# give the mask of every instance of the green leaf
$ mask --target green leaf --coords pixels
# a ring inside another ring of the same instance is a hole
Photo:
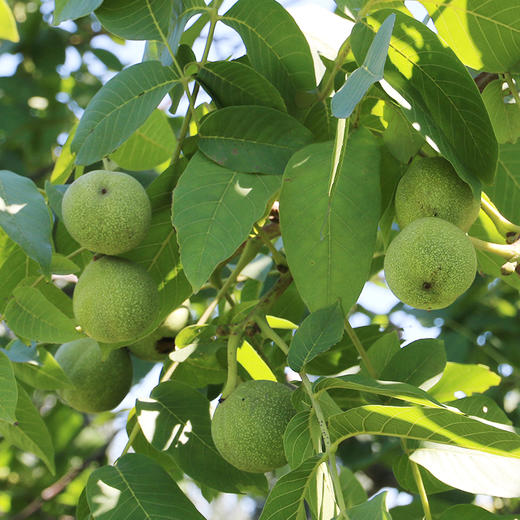
[[[451,162],[460,176],[473,187],[476,193],[479,188],[479,180],[490,185],[493,181],[497,160],[497,143],[491,123],[477,87],[467,70],[450,48],[444,47],[435,34],[423,24],[402,13],[396,13],[396,20],[385,69],[385,79],[411,106],[402,108],[404,114],[423,136],[431,138],[445,157]],[[388,11],[378,11],[374,16],[372,30],[364,25],[356,25],[351,36],[353,50],[358,62],[363,59],[366,51],[366,41],[388,15]]]
[[[296,23],[286,10],[276,0],[238,0],[222,18],[223,22],[238,32],[247,49],[247,55],[251,65],[255,70],[264,76],[278,89],[285,101],[290,113],[295,112],[297,107],[296,97],[298,93],[313,90],[316,85],[313,61],[307,40]]]
[[[334,304],[339,298],[344,311],[349,309],[356,301],[368,276],[375,246],[380,203],[379,172],[379,143],[367,130],[358,130],[350,136],[341,170],[337,173],[330,199],[328,189],[333,147],[331,143],[313,144],[299,151],[291,158],[284,174],[280,203],[281,230],[289,266],[300,294],[311,311]]]
[[[236,61],[218,61],[205,64],[199,71],[196,77],[205,89],[212,97],[217,106],[222,107],[241,105],[257,105],[269,107],[282,111],[286,111],[286,106],[278,90],[262,75],[249,65]]]
[[[76,516],[76,520],[91,520],[92,518],[90,510],[88,504],[86,492],[86,488],[84,488],[79,497],[75,512]]]
[[[294,371],[299,372],[310,361],[315,358],[318,354],[326,351],[340,341],[343,335],[344,329],[344,317],[340,304],[337,302],[332,305],[316,311],[312,313],[303,321],[292,340],[288,357],[288,364]]]
[[[199,130],[199,149],[208,157],[220,165],[240,172],[251,173],[260,173],[281,175],[291,156],[298,150],[312,141],[312,133],[291,116],[273,108],[250,105],[252,106],[233,106],[212,112],[203,121]]]
[[[96,15],[103,26],[110,32],[124,39],[137,40],[165,40],[168,33],[168,28],[172,10],[172,4],[171,0],[104,0],[100,7],[96,11]]]
[[[14,333],[25,338],[30,338],[36,341],[48,343],[63,343],[84,337],[75,330],[74,322],[52,303],[38,290],[32,287],[18,287],[13,292],[13,297],[5,309],[5,318],[9,326]]]
[[[318,394],[323,391],[333,389],[353,390],[362,392],[391,397],[411,403],[434,407],[443,407],[440,403],[422,390],[406,383],[395,382],[391,381],[379,381],[357,374],[348,375],[331,378],[321,378],[315,383],[314,390]]]
[[[421,339],[413,342],[398,351],[392,358],[388,364],[381,373],[380,378],[384,380],[403,382],[427,390],[437,382],[440,378],[446,365],[446,355],[443,341],[434,339]]]
[[[151,169],[163,163],[172,157],[176,142],[176,139],[167,117],[163,111],[156,109],[151,114],[142,126],[135,131],[128,140],[123,143],[110,157],[120,166],[128,170],[137,171]]]
[[[349,508],[367,501],[367,494],[362,485],[351,470],[345,466],[342,466],[340,475],[339,477],[341,489],[346,506]]]
[[[311,410],[306,410],[297,413],[290,421],[287,426],[284,436],[284,449],[290,468],[298,468],[303,462],[314,454],[314,448],[312,438],[314,433],[320,435],[319,425],[314,414]]]
[[[483,393],[491,387],[496,386],[500,384],[501,378],[490,370],[486,365],[462,364],[452,362],[448,362],[441,379],[438,383],[429,390],[429,393],[439,401],[450,401],[455,398],[455,392],[464,392],[468,397],[474,393]]]
[[[231,256],[247,237],[253,225],[265,212],[267,203],[280,186],[280,177],[244,174],[221,167],[204,157],[201,153],[197,153],[190,161],[174,191],[172,211],[173,224],[177,230],[182,262],[188,279],[196,292],[206,282],[217,265]]]
[[[508,103],[505,98],[509,94],[508,90],[503,90],[502,86],[503,84],[502,80],[495,80],[488,84],[482,93],[482,98],[491,120],[498,143],[515,143],[520,135],[520,111],[519,106],[515,103]]]
[[[191,288],[181,266],[176,234],[171,222],[171,196],[172,190],[175,185],[177,172],[171,168],[169,168],[153,181],[147,189],[151,201],[152,211],[152,217],[150,229],[144,240],[135,248],[123,256],[145,267],[157,283],[159,288],[160,309],[149,331],[143,331],[143,337],[160,325],[169,314],[191,295]]]
[[[13,367],[17,378],[26,384],[35,388],[45,390],[53,390],[69,388],[72,384],[68,377],[50,352],[44,348],[37,348],[35,359],[20,363],[14,363]]]
[[[419,494],[419,492],[413,471],[412,464],[409,459],[408,456],[403,454],[392,464],[392,470],[400,487],[411,493]],[[418,466],[419,471],[427,494],[429,495],[447,491],[453,488],[436,479],[430,472],[428,472],[424,467]]]
[[[477,394],[471,396],[457,399],[447,402],[445,406],[450,406],[456,408],[467,415],[473,416],[497,423],[509,425],[513,424],[506,414],[492,398],[486,395]]]
[[[297,468],[286,474],[278,480],[268,496],[261,514],[258,520],[299,520],[305,517],[304,497],[312,481],[312,478],[318,467],[318,463],[320,459],[320,454],[308,459]]]
[[[520,46],[520,7],[516,2],[505,3],[500,0],[425,0],[421,2],[427,9],[434,21],[439,34],[453,50],[464,64],[476,70],[499,73],[504,72],[520,72],[520,61],[518,53]]]
[[[5,0],[0,0],[0,39],[8,40],[14,42],[18,42],[20,38],[18,32],[15,19],[11,10],[9,6]]]
[[[71,144],[76,132],[79,122],[80,121],[76,121],[70,131],[65,143],[61,148],[61,152],[56,161],[50,177],[50,181],[53,185],[65,183],[71,174],[74,167],[75,155],[71,150]]]
[[[12,423],[16,420],[15,416],[18,394],[17,385],[12,365],[7,355],[0,350],[0,420]]]
[[[400,343],[398,334],[395,331],[390,333],[385,334],[375,341],[371,347],[367,350],[367,356],[369,360],[376,377],[382,379],[381,374],[396,353],[400,352]],[[361,374],[367,376],[371,375],[367,369],[365,363],[361,359]]]
[[[495,205],[506,218],[513,222],[520,222],[520,140],[515,144],[501,144],[499,150],[499,158],[495,183],[486,189],[487,194]]]
[[[155,387],[148,401],[138,401],[136,406],[139,424],[147,440],[157,449],[166,451],[173,456],[183,471],[195,480],[220,491],[238,493],[253,489],[258,490],[266,489],[267,484],[264,475],[247,473],[234,468],[221,457],[212,441],[209,411],[209,400],[187,384],[176,381],[168,381]]]
[[[91,100],[82,117],[71,145],[72,152],[77,153],[76,163],[86,165],[97,161],[112,152],[143,124],[172,86],[179,81],[172,68],[162,66],[158,61],[148,61],[128,67],[119,73],[105,84]]]
[[[520,459],[520,435],[491,425],[444,408],[433,408],[372,405],[366,405],[329,417],[329,427],[332,443],[336,445],[348,438],[361,433],[399,437],[409,439],[439,443],[457,447],[465,448],[514,460]]]
[[[0,433],[7,442],[25,451],[31,452],[43,461],[51,473],[55,474],[54,451],[52,439],[44,422],[29,396],[22,386],[18,383],[18,397],[15,414],[17,420],[14,424],[10,424],[0,421]]]
[[[387,492],[383,492],[378,494],[370,500],[362,504],[360,504],[348,510],[348,515],[351,520],[392,520],[386,505],[386,498]]]
[[[50,215],[44,200],[33,181],[27,178],[6,170],[0,170],[0,225],[13,241],[17,243],[22,247],[29,257],[38,262],[45,270],[49,269],[52,255]]]
[[[88,504],[94,519],[107,520],[122,518],[126,520],[162,520],[166,518],[174,520],[204,520],[204,518],[163,468],[143,454],[126,454],[119,458],[115,466],[104,466],[95,470],[89,477],[86,488]]]
[[[471,504],[460,504],[449,508],[444,511],[439,518],[439,520],[458,520],[462,519],[467,520],[518,520],[518,514],[508,515],[497,515],[479,507]]]
[[[57,25],[66,20],[71,19],[76,19],[87,15],[94,11],[101,4],[103,0],[55,0],[55,7],[53,19],[53,24]]]
[[[414,451],[410,457],[414,462],[428,469],[437,479],[455,488],[474,494],[483,494],[506,498],[514,498],[520,496],[520,483],[518,476],[520,469],[520,460],[511,457],[511,455],[501,456],[470,449],[427,442],[425,446]],[[500,442],[497,437],[496,444]]]
[[[369,89],[373,84],[383,79],[384,75],[384,66],[387,58],[389,45],[395,21],[395,14],[391,14],[385,20],[375,35],[362,65],[348,76],[347,80],[338,92],[333,96],[331,106],[333,115],[338,118],[348,118]]]

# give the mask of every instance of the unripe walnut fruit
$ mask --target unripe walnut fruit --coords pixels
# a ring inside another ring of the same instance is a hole
[[[213,417],[211,429],[214,442],[222,457],[235,467],[244,471],[256,473],[262,473],[282,466],[287,463],[284,451],[283,440],[283,435],[288,423],[295,413],[291,400],[292,391],[285,385],[273,381],[255,380],[240,384],[217,408]]]
[[[476,252],[470,239],[460,228],[440,218],[427,217],[414,221],[398,234],[388,248],[384,263],[386,281],[393,293],[404,303],[419,309],[440,309],[448,306],[471,286],[475,276],[477,265]]]
[[[80,277],[73,294],[73,306],[74,314],[79,324],[87,335],[98,341],[106,343],[115,343],[136,340],[153,323],[159,307],[159,299],[157,287],[151,276],[142,266],[121,258],[106,256],[90,262]]]
[[[65,403],[79,411],[90,413],[105,411],[115,408],[127,394],[131,386],[132,378],[132,365],[128,351],[124,349],[113,350],[103,360],[103,354],[98,344],[93,339],[80,339],[60,346],[55,355],[56,359],[72,383],[73,387],[58,390],[58,394]]]
[[[445,220],[459,227],[467,232],[478,216],[480,207],[480,199],[474,197],[470,187],[458,176],[450,162],[440,156],[434,158],[420,158],[415,160],[401,179],[398,185],[395,198],[395,208],[397,221],[402,229],[415,220],[426,217],[437,217]]]
[[[69,186],[62,200],[62,213],[65,226],[71,235],[80,245],[98,253],[116,255],[129,251],[137,246],[144,238],[150,226],[151,218],[151,206],[147,193],[138,181],[126,173],[98,170],[87,173],[80,177]]]

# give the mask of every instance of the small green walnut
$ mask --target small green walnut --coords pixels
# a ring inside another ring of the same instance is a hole
[[[388,248],[384,263],[386,281],[393,293],[404,303],[419,309],[438,309],[446,307],[452,303],[471,286],[475,276],[477,265],[475,249],[470,239],[460,228],[440,218],[426,217],[414,221],[396,236]]]
[[[425,217],[438,217],[458,226],[464,231],[468,231],[471,226],[478,216],[480,207],[480,200],[474,197],[470,187],[458,176],[450,162],[441,157],[433,158],[420,158],[414,161],[400,181],[395,195],[395,208],[397,220],[402,229],[415,220]]]
[[[160,327],[151,334],[129,346],[130,352],[137,357],[146,361],[159,362],[166,360],[169,353],[174,349],[174,339],[178,332],[184,328],[188,322],[189,318],[189,308],[181,306],[170,313]]]
[[[59,390],[58,394],[65,403],[71,407],[82,412],[93,413],[110,410],[116,407],[128,393],[132,382],[132,365],[128,351],[124,349],[113,350],[104,359],[100,348],[96,341],[89,339],[80,339],[60,346],[55,355],[56,359],[72,383],[73,387]]]
[[[105,343],[118,343],[132,340],[141,335],[152,323],[158,311],[159,305],[159,299],[157,287],[151,276],[143,267],[128,260],[116,257],[104,256],[89,263],[80,277],[73,294],[73,306],[74,314],[79,324],[87,335],[98,341]]]
[[[129,175],[119,172],[96,170],[88,173],[80,177],[69,186],[62,200],[62,213],[65,226],[71,235],[80,245],[98,253],[117,255],[133,249],[142,241],[149,229],[151,220],[151,206],[147,193],[139,182]]]
[[[291,400],[292,391],[285,385],[273,381],[255,380],[240,384],[229,397],[219,404],[213,417],[211,430],[215,445],[224,459],[234,466],[244,471],[255,473],[262,473],[282,466],[287,463],[284,451],[283,440],[283,435],[288,423],[295,413]]]

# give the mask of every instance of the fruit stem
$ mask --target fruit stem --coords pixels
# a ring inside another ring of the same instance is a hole
[[[227,345],[227,362],[228,366],[226,383],[222,391],[221,399],[224,400],[230,395],[235,388],[237,383],[237,352],[242,336],[237,330],[232,330],[229,337]]]
[[[520,227],[514,224],[504,217],[492,203],[484,193],[481,198],[481,207],[486,214],[493,222],[499,233],[505,237],[508,243],[513,243],[520,237]]]
[[[479,239],[475,237],[469,236],[475,248],[485,252],[492,253],[500,256],[504,258],[509,261],[517,258],[520,254],[520,249],[517,245],[503,244],[498,244],[485,241]]]
[[[197,322],[197,325],[202,325],[206,323],[222,298],[224,297],[237,278],[240,273],[245,267],[256,255],[262,244],[261,239],[249,238],[243,250],[235,268],[219,290],[215,298],[206,309]]]
[[[328,459],[329,472],[332,480],[335,495],[340,511],[340,516],[337,518],[342,518],[345,520],[350,520],[346,510],[346,505],[344,499],[336,463],[335,450],[333,451],[325,417],[318,400],[315,397],[312,389],[312,385],[306,373],[302,370],[300,373],[303,385],[310,399],[320,427],[321,434]]]
[[[355,331],[350,324],[347,317],[345,319],[345,330],[353,343],[366,368],[368,372],[372,378],[377,379],[377,374],[368,356],[366,351],[361,342]]]

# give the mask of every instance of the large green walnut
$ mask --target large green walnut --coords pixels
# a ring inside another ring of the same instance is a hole
[[[271,381],[257,380],[242,383],[233,391],[229,397],[219,404],[213,417],[211,430],[214,442],[222,457],[235,467],[247,472],[260,473],[273,470],[286,464],[286,460],[283,444],[283,435],[288,423],[295,413],[291,400],[291,390],[285,385]]]
[[[113,409],[120,403],[127,394],[131,386],[132,378],[132,364],[128,351],[124,349],[112,350],[104,360],[101,350],[96,342],[90,339],[80,339],[60,346],[55,355],[56,359],[72,383],[73,387],[59,390],[58,394],[65,403],[79,411],[90,413],[100,412]]]
[[[478,216],[480,207],[480,200],[475,198],[469,186],[458,176],[450,162],[440,156],[433,158],[421,158],[414,161],[400,181],[395,195],[395,208],[397,220],[402,229],[415,220],[425,217],[438,217],[454,224],[467,232]]]
[[[140,336],[152,323],[158,311],[159,301],[157,286],[152,278],[144,268],[128,260],[116,257],[104,256],[89,263],[80,277],[73,294],[73,306],[74,314],[79,324],[87,335],[98,341],[106,343],[114,343],[130,341]]]
[[[174,339],[178,332],[184,328],[188,322],[189,318],[189,308],[181,306],[170,313],[161,326],[151,334],[129,346],[130,352],[137,357],[146,361],[159,362],[166,360],[169,353],[174,349]]]
[[[83,175],[71,184],[65,193],[62,203],[62,212],[64,224],[71,235],[80,245],[98,253],[117,255],[133,249],[142,241],[149,229],[151,220],[151,206],[147,193],[139,182],[129,175],[118,172],[98,170]]]
[[[440,218],[426,217],[414,221],[396,236],[388,248],[384,263],[386,281],[393,293],[404,303],[419,309],[438,309],[446,307],[470,287],[475,277],[477,262],[474,246],[469,238],[460,228]]]

